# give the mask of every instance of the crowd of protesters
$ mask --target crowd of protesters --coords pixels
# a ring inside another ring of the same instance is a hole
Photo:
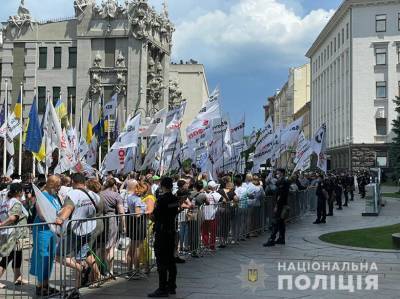
[[[61,262],[76,272],[76,288],[98,281],[103,277],[114,278],[114,255],[117,248],[124,247],[120,240],[126,240],[125,260],[130,279],[143,279],[150,271],[150,240],[155,233],[154,249],[160,281],[159,288],[149,297],[164,297],[176,292],[176,263],[185,263],[185,256],[198,257],[202,252],[213,252],[231,245],[235,245],[262,234],[267,223],[265,210],[267,198],[275,198],[272,204],[273,218],[270,223],[271,235],[264,246],[285,245],[286,220],[289,214],[288,199],[289,193],[314,188],[317,196],[317,218],[315,224],[326,223],[326,216],[332,216],[335,202],[339,211],[353,200],[356,184],[362,197],[365,197],[365,187],[370,181],[369,173],[360,173],[355,178],[351,172],[322,175],[317,173],[295,174],[289,177],[284,169],[279,169],[266,175],[238,175],[228,174],[211,181],[206,173],[197,173],[195,169],[189,169],[178,175],[161,178],[151,171],[144,175],[133,173],[126,176],[86,177],[82,174],[41,176],[34,179],[29,176],[22,181],[18,177],[1,179],[0,191],[0,235],[0,279],[11,262],[14,273],[13,282],[17,285],[28,284],[21,272],[23,241],[31,233],[33,241],[28,273],[36,277],[36,296],[50,296],[58,291],[49,285],[54,261]],[[43,213],[35,205],[36,198],[31,185],[37,186],[57,213],[56,225],[64,228],[67,222],[67,237],[60,239],[50,225],[45,224]],[[0,284],[0,288],[5,288],[5,284]],[[29,228],[25,224],[32,224]]]

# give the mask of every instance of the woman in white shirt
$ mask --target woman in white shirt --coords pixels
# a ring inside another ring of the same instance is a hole
[[[219,203],[222,197],[217,191],[219,189],[219,185],[214,182],[215,181],[211,181],[207,184],[210,192],[207,195],[207,203],[204,207],[204,220],[201,227],[201,231],[202,235],[203,245],[211,250],[215,250],[216,242],[216,220],[215,218],[218,207],[218,203]]]

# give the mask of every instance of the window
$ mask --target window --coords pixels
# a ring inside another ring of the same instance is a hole
[[[387,63],[387,48],[375,48],[376,64],[377,65],[386,65]]]
[[[340,37],[340,33],[338,33],[338,41],[337,39],[338,45],[338,49],[340,49],[340,39],[341,41]]]
[[[349,37],[349,23],[347,23],[346,26],[346,38],[348,41]]]
[[[376,134],[381,136],[383,135],[387,135],[387,119],[385,118],[376,118]]]
[[[380,81],[376,82],[376,97],[379,98],[386,98],[386,81]]]
[[[60,47],[54,47],[54,68],[61,68],[61,64],[62,48]]]
[[[38,114],[43,114],[45,113],[46,105],[46,87],[41,86],[39,87],[38,88]]]
[[[344,36],[345,38],[344,33],[344,28],[342,28],[342,44],[344,44]]]
[[[332,57],[333,54],[333,43],[331,40],[330,45],[330,51]]]
[[[70,114],[71,110],[71,103],[72,105],[72,114],[75,115],[76,111],[76,87],[68,87],[68,106],[67,104],[68,110],[68,114]],[[71,102],[72,100],[72,104]]]
[[[116,46],[115,39],[113,39],[107,38],[109,39],[105,39],[105,67],[114,67],[115,65],[115,50]]]
[[[381,153],[377,152],[376,155],[376,166],[379,167],[385,167],[389,166],[387,164],[388,161],[387,160],[387,153]]]
[[[336,52],[336,36],[334,39],[334,52]]]
[[[400,32],[400,13],[398,13],[398,29]]]
[[[61,88],[59,87],[53,87],[53,104],[55,107],[57,103],[60,98],[61,92]]]
[[[40,47],[39,50],[39,68],[43,69],[47,68],[47,47]]]
[[[71,68],[76,68],[77,64],[77,48],[75,47],[70,47],[69,50],[69,63],[68,67]]]
[[[376,28],[376,32],[386,32],[386,15],[376,15],[376,24],[375,22]]]

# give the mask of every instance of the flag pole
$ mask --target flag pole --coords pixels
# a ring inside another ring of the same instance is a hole
[[[9,80],[5,79],[6,92],[5,103],[4,101],[5,108],[4,106],[5,116],[5,132],[4,137],[3,156],[3,176],[5,177],[7,173],[7,135],[8,117],[8,81]]]
[[[47,93],[46,100],[47,98],[46,105],[47,107],[47,104],[50,100],[50,91],[51,90],[47,89]],[[47,161],[46,162],[45,174],[46,178],[48,177],[49,167]],[[50,140],[52,140],[52,134],[50,134]],[[46,160],[47,158],[47,146],[46,148]],[[61,92],[60,94],[60,99],[61,97]],[[47,140],[46,141],[46,146],[47,144]],[[53,103],[50,104],[53,105]],[[52,143],[53,142],[49,143],[52,144]],[[52,152],[51,155],[53,154]],[[48,138],[47,136],[46,140],[47,138]],[[61,120],[60,121],[61,123]]]
[[[80,103],[80,129],[79,127],[80,131],[80,138],[82,137],[83,131],[83,98],[81,98]]]
[[[23,130],[23,110],[24,112],[23,105],[23,84],[21,81],[20,86],[20,98],[21,104],[20,102],[21,107],[21,111],[20,118],[21,129],[19,141],[19,160],[18,171],[18,175],[21,176],[22,174],[22,148]]]
[[[36,176],[36,159],[34,155],[33,154],[32,152],[32,177],[35,178]],[[34,97],[36,97],[36,86],[35,84],[34,91]],[[45,159],[45,164],[46,162],[46,157]],[[37,99],[36,99],[37,101],[36,102],[39,100]],[[36,80],[36,77],[35,78]]]
[[[72,129],[73,125],[73,119],[72,115],[73,113],[73,108],[72,110],[73,103],[72,94],[70,94],[70,112],[69,110],[70,114],[70,125]]]
[[[101,139],[103,138],[99,138],[99,154],[98,169],[100,172],[102,160],[102,148]],[[99,108],[100,118],[101,116],[101,112],[102,104],[104,96],[104,92],[103,90],[103,94],[100,99],[99,104],[100,110]],[[100,127],[100,134],[101,136],[102,132]],[[101,120],[99,117],[99,122],[101,122]]]

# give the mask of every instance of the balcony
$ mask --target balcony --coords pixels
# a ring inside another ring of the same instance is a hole
[[[387,139],[387,135],[375,135],[374,137],[375,143],[386,143]]]

